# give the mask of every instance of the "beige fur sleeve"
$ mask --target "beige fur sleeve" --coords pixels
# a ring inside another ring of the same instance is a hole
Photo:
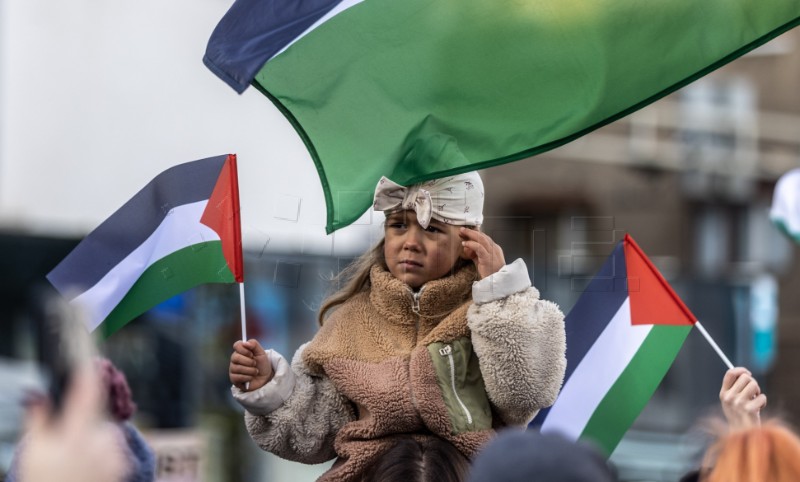
[[[505,423],[509,425],[526,425],[539,410],[553,404],[561,387],[566,367],[564,315],[555,303],[539,299],[539,292],[531,287],[502,299],[482,304],[473,304],[468,311],[468,324],[472,332],[472,342],[477,355],[489,398]]]
[[[330,380],[326,376],[312,375],[303,363],[302,354],[307,344],[300,347],[294,356],[292,366],[296,381],[293,392],[281,406],[264,417],[245,412],[245,420],[248,432],[255,442],[263,449],[286,459],[311,464],[321,463],[335,457],[334,440],[337,433],[344,424],[355,419],[355,414],[349,401],[338,392]]]

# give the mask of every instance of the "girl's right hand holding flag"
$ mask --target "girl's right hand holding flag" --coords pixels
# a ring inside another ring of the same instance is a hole
[[[237,341],[233,346],[234,350],[232,354],[229,369],[229,377],[232,384],[243,391],[252,391],[260,388],[267,384],[273,377],[274,373],[272,366],[264,349],[257,340],[251,339],[247,341]]]

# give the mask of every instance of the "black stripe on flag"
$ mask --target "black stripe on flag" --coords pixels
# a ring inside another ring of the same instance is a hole
[[[293,41],[318,20],[339,4],[342,0],[237,0],[221,20],[212,33],[203,60],[204,64],[216,75],[240,94],[246,89],[266,62],[287,45]]]

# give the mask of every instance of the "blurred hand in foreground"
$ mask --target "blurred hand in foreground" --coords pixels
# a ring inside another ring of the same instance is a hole
[[[26,419],[27,430],[18,465],[20,482],[118,482],[125,476],[128,468],[123,449],[124,441],[118,429],[104,418],[104,400],[99,376],[91,363],[78,369],[65,396],[62,412],[54,416],[46,403],[37,403],[29,407]]]

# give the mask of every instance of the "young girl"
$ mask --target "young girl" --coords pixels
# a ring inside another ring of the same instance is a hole
[[[442,438],[470,460],[500,426],[525,426],[540,409],[554,403],[565,371],[565,340],[563,315],[555,304],[540,299],[521,258],[506,266],[501,248],[477,228],[482,223],[483,183],[475,172],[403,187],[383,177],[376,188],[374,208],[386,212],[385,238],[349,268],[347,285],[324,302],[319,313],[321,328],[312,340],[299,348],[290,364],[273,350],[265,351],[255,339],[235,343],[229,370],[233,395],[246,410],[245,419],[249,434],[263,449],[287,459],[307,463],[320,463],[337,457],[335,464],[319,481],[359,481],[399,439],[411,437],[424,445],[429,438]]]

